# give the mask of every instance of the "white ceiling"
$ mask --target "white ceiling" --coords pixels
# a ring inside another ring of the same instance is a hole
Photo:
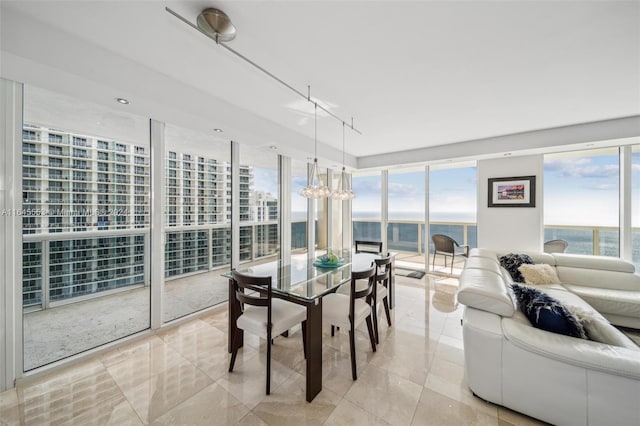
[[[277,144],[279,151],[300,159],[311,155],[313,148],[313,114],[306,102],[166,12],[165,5],[193,22],[202,8],[217,7],[229,14],[238,30],[238,37],[228,45],[303,92],[311,85],[312,96],[331,106],[334,113],[348,120],[353,116],[362,136],[347,131],[347,162],[354,166],[356,158],[640,114],[640,4],[636,2],[519,2],[472,1],[468,2],[398,1],[104,1],[2,1],[2,75],[109,105],[118,96],[130,97],[129,111],[206,131],[219,127],[226,129],[222,137],[261,147]],[[342,124],[322,115],[317,122],[321,153],[329,163],[341,161]]]

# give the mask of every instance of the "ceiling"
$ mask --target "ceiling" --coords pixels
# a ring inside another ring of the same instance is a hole
[[[262,148],[275,145],[280,152],[302,159],[313,155],[313,106],[165,11],[167,6],[194,23],[199,12],[206,7],[218,7],[228,14],[238,30],[238,37],[228,45],[304,93],[310,84],[312,96],[361,130],[363,135],[346,131],[347,164],[354,166],[358,158],[621,117],[640,115],[640,4],[636,2],[504,2],[482,1],[456,2],[412,1],[102,1],[1,1],[2,76],[118,108],[113,98],[125,97],[131,100],[128,111],[204,131],[221,128],[226,131],[218,137]],[[332,166],[341,161],[342,124],[320,113],[317,128],[321,157]]]

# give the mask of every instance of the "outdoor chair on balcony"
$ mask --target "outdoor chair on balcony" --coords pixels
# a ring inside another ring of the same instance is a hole
[[[355,253],[369,253],[382,254],[382,241],[373,241],[355,240]]]
[[[568,246],[568,242],[565,240],[556,239],[558,240],[551,240],[544,243],[544,252],[547,253],[564,253]]]
[[[432,240],[434,244],[435,251],[433,257],[432,270],[435,270],[435,263],[436,255],[440,254],[444,256],[444,266],[447,267],[447,257],[452,257],[451,266],[451,274],[453,274],[453,265],[455,261],[456,256],[468,257],[469,247],[468,245],[459,245],[459,243],[449,236],[441,234],[432,234]]]

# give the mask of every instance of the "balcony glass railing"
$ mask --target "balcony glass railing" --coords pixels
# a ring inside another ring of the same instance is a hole
[[[544,240],[563,239],[569,242],[566,253],[619,257],[619,230],[615,227],[546,225],[544,233]],[[400,220],[389,220],[387,231],[387,245],[390,250],[419,255],[423,255],[425,248],[425,226],[423,222]],[[430,235],[437,234],[444,234],[450,236],[461,244],[469,245],[471,249],[477,246],[477,227],[475,223],[467,222],[430,222]],[[353,219],[353,240],[380,240],[380,221],[373,219]],[[640,228],[632,228],[632,261],[640,272]],[[433,253],[433,244],[429,241],[429,253]]]

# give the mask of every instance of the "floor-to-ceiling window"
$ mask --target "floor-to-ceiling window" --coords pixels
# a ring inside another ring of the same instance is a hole
[[[216,133],[207,134],[171,125],[166,125],[165,138],[165,221],[164,260],[165,272],[164,321],[168,321],[225,301],[228,297],[227,281],[219,275],[228,270],[231,260],[231,165],[231,145]]]
[[[388,172],[388,214],[387,243],[388,249],[399,253],[397,260],[409,262],[419,268],[424,267],[425,213],[425,166],[411,168],[393,169]]]
[[[307,163],[302,161],[291,160],[291,247],[292,251],[303,251],[307,249],[307,222],[308,200],[300,195],[301,190],[307,185]]]
[[[242,145],[240,149],[239,197],[240,209],[240,241],[239,248],[240,262],[263,260],[271,260],[279,251],[279,209],[278,190],[279,186],[278,171],[278,155],[273,151]]]
[[[443,234],[453,238],[459,245],[467,245],[472,248],[477,246],[477,173],[475,163],[461,163],[430,166],[429,183],[429,210],[430,236],[435,234]],[[444,256],[436,256],[435,271],[448,272],[452,269],[444,268]],[[430,237],[428,242],[431,255],[433,257],[434,247]],[[455,263],[454,268],[454,273],[462,267],[462,263]]]
[[[568,241],[567,253],[611,256],[615,257],[619,255],[619,148],[607,148],[545,155],[544,166],[544,240],[560,239]]]
[[[24,87],[23,165],[23,347],[25,371],[53,362],[148,328],[150,324],[149,235],[150,201],[149,120],[126,112],[123,106],[115,103],[111,109],[31,86]]]
[[[382,197],[381,188],[381,171],[372,172],[354,173],[352,179],[352,188],[357,197],[352,202],[353,240],[373,240],[377,241],[381,240],[381,229],[380,222],[382,217],[381,212],[381,201]]]
[[[640,145],[634,145],[632,148],[632,187],[631,191],[632,197],[632,204],[631,208],[632,216],[631,222],[632,228],[631,239],[632,237],[632,260],[636,267],[636,271],[640,271]]]

